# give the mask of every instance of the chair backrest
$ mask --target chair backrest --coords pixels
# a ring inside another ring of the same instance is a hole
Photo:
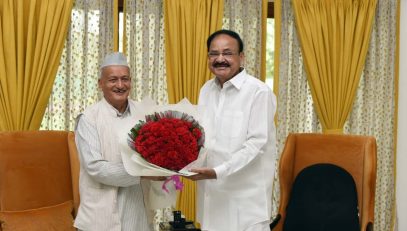
[[[286,212],[286,216],[284,222],[284,231],[312,231],[317,230],[324,231],[359,231],[360,227],[358,214],[358,210],[356,186],[352,176],[345,170],[335,165],[329,164],[316,164],[304,168],[297,176],[294,182],[291,193]]]
[[[59,131],[22,131],[18,132],[0,132],[0,211],[17,211],[41,208],[56,205],[71,200],[74,202],[75,216],[79,203],[79,192],[78,187],[79,169],[79,165],[73,132]]]
[[[347,171],[353,178],[355,182],[357,191],[358,203],[360,214],[359,219],[362,230],[369,222],[373,222],[374,218],[374,206],[376,175],[376,142],[374,137],[366,136],[344,135],[310,134],[304,133],[302,134],[290,134],[287,138],[284,149],[281,155],[279,166],[280,194],[280,200],[279,213],[282,217],[282,221],[285,219],[286,209],[291,193],[293,183],[298,174],[305,168],[312,165],[322,163],[329,163],[340,167]],[[282,230],[282,222],[279,222],[274,230]]]

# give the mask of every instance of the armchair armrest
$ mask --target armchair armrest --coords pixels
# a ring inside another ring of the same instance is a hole
[[[272,229],[277,225],[281,218],[281,216],[279,213],[273,220],[270,225],[270,230],[274,230]]]

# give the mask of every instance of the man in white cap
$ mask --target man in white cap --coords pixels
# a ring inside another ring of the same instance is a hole
[[[135,102],[128,98],[131,86],[130,70],[125,56],[121,53],[113,53],[106,56],[100,68],[100,73],[98,84],[103,93],[103,99],[88,108],[77,117],[76,142],[80,156],[80,205],[74,226],[80,230],[87,231],[127,231],[131,230],[144,231],[150,230],[147,220],[143,199],[143,195],[139,177],[131,176],[125,171],[120,154],[119,143],[119,128],[128,127],[128,132],[137,122],[135,115]],[[162,177],[142,177],[155,180],[162,180]]]

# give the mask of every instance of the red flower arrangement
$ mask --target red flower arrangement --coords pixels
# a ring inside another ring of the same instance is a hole
[[[143,157],[147,161],[158,166],[174,171],[178,171],[185,167],[185,166],[198,158],[199,151],[204,142],[204,133],[203,129],[193,117],[185,113],[177,111],[166,111],[146,116],[146,121],[141,121],[131,129],[130,138],[131,147]]]

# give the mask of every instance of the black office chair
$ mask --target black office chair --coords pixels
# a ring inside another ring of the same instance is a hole
[[[292,190],[291,197],[288,204],[284,226],[285,231],[311,230],[342,231],[359,231],[360,227],[358,215],[357,196],[356,187],[352,176],[345,170],[335,165],[329,164],[316,164],[303,169],[296,178]]]
[[[375,185],[376,175],[376,143],[374,137],[366,136],[344,135],[308,134],[290,134],[287,138],[285,147],[282,153],[279,165],[280,193],[280,202],[278,214],[270,226],[272,231],[312,230],[325,231],[343,230],[368,231],[373,230]],[[342,180],[348,181],[348,183],[342,182]],[[350,227],[344,227],[345,223]]]

